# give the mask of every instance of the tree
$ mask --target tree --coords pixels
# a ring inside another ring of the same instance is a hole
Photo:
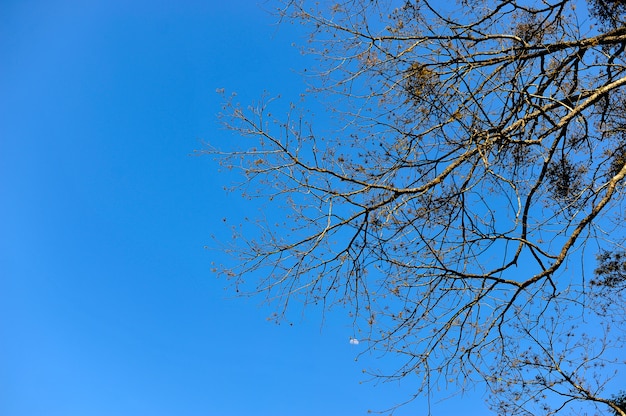
[[[459,389],[482,382],[491,393],[490,405],[498,414],[517,415],[596,412],[626,416],[622,399],[608,388],[611,378],[624,375],[626,268],[624,186],[626,171],[626,1],[592,0],[586,5],[572,0],[515,1],[460,0],[458,4],[420,0],[346,0],[335,3],[292,0],[280,5],[280,18],[297,20],[311,28],[310,44],[302,50],[318,56],[319,66],[311,79],[310,95],[326,105],[333,118],[320,124],[297,103],[282,120],[271,115],[272,99],[244,108],[232,101],[227,104],[226,125],[247,140],[236,149],[212,149],[227,166],[243,168],[246,189],[274,206],[281,206],[291,213],[281,224],[258,222],[263,237],[254,239],[240,234],[230,249],[237,259],[236,267],[220,269],[243,290],[266,294],[282,312],[289,302],[346,305],[353,312],[355,326],[370,347],[404,359],[398,368],[377,375],[389,379],[416,377],[421,383],[416,395],[430,395],[436,388]],[[597,257],[595,276],[589,277],[589,263]]]

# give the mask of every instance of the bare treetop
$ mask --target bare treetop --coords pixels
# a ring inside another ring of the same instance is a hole
[[[245,290],[264,293],[282,309],[292,302],[348,305],[368,346],[404,358],[402,365],[379,376],[392,378],[416,377],[421,383],[415,395],[431,395],[437,386],[457,391],[481,382],[490,390],[494,412],[510,415],[599,412],[626,416],[620,393],[605,388],[612,376],[625,374],[623,356],[625,325],[626,253],[624,247],[624,177],[626,173],[626,1],[470,1],[452,2],[356,0],[334,3],[293,0],[279,7],[280,18],[298,20],[311,28],[311,39],[303,51],[319,56],[318,67],[309,71],[310,93],[325,104],[332,119],[319,126],[298,104],[283,118],[271,115],[272,99],[244,109],[229,101],[224,122],[243,137],[241,144],[216,151],[224,164],[243,168],[247,188],[289,216],[280,224],[257,222],[262,231],[242,236],[231,249],[237,260],[235,269],[221,269]]]

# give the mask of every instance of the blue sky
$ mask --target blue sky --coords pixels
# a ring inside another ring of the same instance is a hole
[[[407,397],[411,383],[379,385],[363,384],[362,368],[376,366],[377,356],[354,357],[364,348],[347,342],[353,331],[343,310],[327,314],[324,326],[317,310],[304,311],[291,325],[276,325],[266,320],[272,311],[261,305],[262,299],[236,299],[211,272],[211,263],[224,255],[203,248],[213,244],[211,235],[228,239],[221,218],[254,209],[251,203],[223,192],[222,187],[236,179],[219,170],[211,158],[192,156],[203,140],[218,143],[233,139],[219,128],[216,115],[220,110],[219,88],[238,92],[242,103],[257,98],[266,90],[296,95],[305,87],[295,70],[310,65],[291,44],[302,43],[303,29],[287,24],[279,27],[254,1],[119,1],[5,0],[0,3],[0,321],[0,414],[9,416],[190,415],[364,415],[369,408],[381,409]],[[485,414],[479,396],[476,402],[457,398],[438,405],[439,413]],[[416,402],[398,411],[397,415],[426,415],[425,402]]]
[[[366,415],[368,409],[383,409],[411,396],[411,379],[401,384],[368,384],[361,370],[394,364],[367,353],[354,360],[367,345],[351,345],[352,327],[346,311],[334,310],[322,317],[318,309],[294,310],[292,324],[276,325],[266,319],[273,313],[259,298],[237,298],[211,271],[213,262],[223,261],[223,253],[203,247],[215,245],[212,236],[228,241],[228,230],[221,219],[240,217],[259,209],[255,203],[224,192],[223,187],[241,178],[220,169],[211,157],[194,155],[204,140],[224,147],[237,138],[220,128],[217,117],[222,103],[217,88],[236,93],[243,104],[257,99],[266,91],[296,100],[305,87],[298,70],[313,65],[291,43],[304,44],[304,28],[292,24],[275,25],[275,18],[262,10],[272,6],[251,0],[205,1],[124,1],[2,0],[0,10],[0,416],[331,415]],[[480,392],[433,404],[433,415],[460,414],[467,416],[487,414]],[[428,414],[425,400],[418,400],[396,411],[397,416]]]

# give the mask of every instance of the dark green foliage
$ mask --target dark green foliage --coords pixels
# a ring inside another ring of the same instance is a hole
[[[598,279],[591,282],[595,285],[621,289],[626,288],[626,252],[622,251],[617,251],[613,252],[607,251],[603,251],[597,255],[598,266],[595,270],[595,273]],[[626,404],[626,394],[621,395],[622,399]]]
[[[619,407],[622,411],[626,412],[626,392],[622,391],[620,393],[612,397],[612,402]],[[614,414],[617,416],[621,416],[615,409]]]

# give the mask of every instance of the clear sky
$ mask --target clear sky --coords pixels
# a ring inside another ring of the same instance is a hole
[[[211,272],[211,263],[224,255],[203,248],[213,244],[211,234],[227,239],[221,218],[255,208],[221,188],[235,179],[219,172],[212,158],[191,156],[204,140],[218,143],[233,139],[220,129],[215,115],[221,110],[217,88],[238,92],[242,103],[258,97],[266,90],[295,95],[305,87],[295,70],[309,64],[290,43],[302,43],[301,27],[280,25],[253,0],[151,1],[105,0],[2,0],[0,10],[0,416],[180,415],[365,415],[368,409],[381,409],[407,397],[411,384],[363,385],[363,368],[376,366],[376,356],[355,357],[365,346],[348,343],[352,330],[343,310],[326,315],[324,326],[317,311],[306,311],[290,326],[267,322],[271,310],[261,305],[261,299],[236,299]],[[458,397],[437,406],[438,414],[486,414],[481,402]],[[425,402],[416,402],[395,413],[399,415],[426,415]]]

